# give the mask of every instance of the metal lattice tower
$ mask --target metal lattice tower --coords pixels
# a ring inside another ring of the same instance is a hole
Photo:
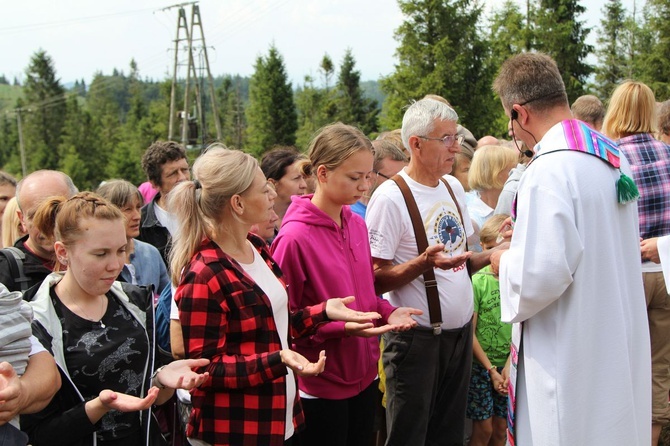
[[[197,2],[190,2],[171,6],[163,9],[178,8],[178,16],[174,52],[175,50],[170,105],[170,113],[168,131],[168,140],[175,140],[176,126],[175,119],[178,115],[182,118],[180,136],[181,143],[186,147],[189,142],[190,127],[195,125],[199,131],[200,141],[204,145],[208,138],[202,99],[202,86],[205,76],[211,102],[211,110],[217,133],[216,137],[220,140],[222,136],[212,76],[210,68],[201,16]],[[176,108],[177,83],[179,71],[182,66],[186,66],[186,75],[184,89],[183,109],[177,113]],[[181,42],[186,42],[187,62],[180,62],[179,58],[180,46]],[[196,68],[194,53],[197,49],[201,52],[200,66]],[[189,27],[184,6],[191,5],[191,18]],[[191,116],[190,111],[192,96],[195,100],[195,113]],[[199,44],[198,48],[194,48],[194,43]]]

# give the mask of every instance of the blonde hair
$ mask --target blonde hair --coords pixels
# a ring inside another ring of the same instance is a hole
[[[394,130],[383,132],[375,139],[380,140],[387,140],[395,144],[399,148],[400,148],[403,153],[407,158],[409,162],[411,155],[409,150],[405,147],[403,142],[401,133],[401,129],[394,129]]]
[[[312,169],[315,174],[317,169],[321,164],[329,170],[333,170],[338,167],[354,154],[361,150],[366,150],[372,153],[374,152],[370,141],[358,128],[338,122],[324,127],[320,130],[315,138],[311,141],[308,156],[312,165]]]
[[[658,130],[659,134],[666,135],[670,135],[670,100],[667,100],[662,103],[658,109]]]
[[[477,190],[502,189],[504,185],[505,179],[499,180],[499,174],[511,164],[516,165],[518,158],[516,152],[508,148],[501,146],[490,145],[481,147],[476,150],[472,159],[468,176],[468,181],[471,189]]]
[[[656,110],[656,103],[653,91],[645,83],[629,80],[618,86],[613,93],[602,126],[603,133],[609,137],[616,140],[629,135],[643,133],[655,133],[657,125]]]
[[[503,223],[509,216],[505,214],[495,214],[485,221],[480,230],[479,236],[482,247],[486,245],[488,250],[488,247],[492,247],[497,245],[497,238],[500,233],[500,227]]]
[[[193,181],[186,181],[178,183],[168,196],[168,209],[180,223],[177,233],[173,236],[173,243],[170,253],[170,271],[173,284],[177,285],[181,277],[182,270],[189,263],[204,238],[212,236],[211,229],[221,225],[220,221],[224,210],[230,204],[230,200],[234,195],[242,193],[250,187],[259,167],[257,160],[250,155],[238,150],[231,150],[218,142],[209,146],[204,153],[197,158],[193,165]]]
[[[26,234],[22,230],[21,223],[17,215],[18,205],[16,197],[12,197],[7,203],[2,218],[2,243],[4,247],[13,246],[17,239]]]

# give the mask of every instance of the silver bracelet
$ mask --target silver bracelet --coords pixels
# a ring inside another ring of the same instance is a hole
[[[168,387],[159,382],[158,375],[160,372],[166,366],[162,366],[157,369],[154,372],[151,377],[151,381],[153,385],[162,390]]]

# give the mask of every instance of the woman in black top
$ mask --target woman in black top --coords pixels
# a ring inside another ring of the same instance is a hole
[[[208,378],[208,374],[197,374],[191,369],[207,365],[208,360],[176,361],[155,371],[152,290],[115,281],[124,263],[126,246],[125,227],[122,213],[102,198],[92,193],[84,192],[69,199],[53,198],[40,205],[33,221],[42,233],[55,236],[55,253],[60,264],[67,267],[66,273],[53,273],[41,284],[31,304],[34,312],[34,333],[45,347],[53,354],[59,367],[63,385],[48,407],[36,414],[22,417],[22,428],[27,431],[32,445],[120,445],[127,446],[161,444],[162,438],[158,429],[152,429],[150,408],[167,400],[178,387],[189,389],[199,385]]]

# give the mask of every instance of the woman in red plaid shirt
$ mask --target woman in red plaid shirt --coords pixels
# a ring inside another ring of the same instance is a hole
[[[252,225],[269,220],[276,195],[267,182],[256,160],[247,154],[217,145],[208,149],[192,166],[195,180],[181,183],[170,194],[169,207],[181,223],[171,253],[171,270],[173,282],[178,285],[175,297],[179,310],[187,358],[207,358],[212,362],[204,369],[210,378],[191,394],[193,407],[186,433],[193,445],[290,445],[292,435],[302,427],[304,419],[296,387],[295,375],[314,376],[323,371],[326,359],[323,351],[313,363],[290,349],[290,337],[312,333],[318,324],[334,319],[364,322],[367,327],[372,327],[370,320],[381,317],[375,312],[361,312],[348,309],[344,304],[352,302],[354,298],[336,299],[296,311],[290,309],[281,271],[271,257],[264,241],[248,231]]]

